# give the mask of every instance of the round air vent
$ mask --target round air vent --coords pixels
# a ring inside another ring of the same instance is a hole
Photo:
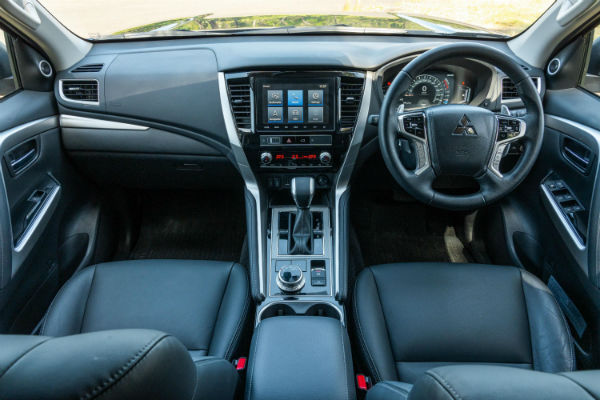
[[[549,63],[547,67],[547,73],[551,76],[552,76],[556,75],[559,71],[561,66],[561,61],[557,58],[553,58]]]
[[[44,77],[48,78],[52,76],[53,71],[52,67],[48,61],[46,60],[42,60],[38,63],[38,67],[40,72]]]

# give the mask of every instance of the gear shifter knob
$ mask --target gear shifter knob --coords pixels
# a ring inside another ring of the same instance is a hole
[[[293,198],[296,205],[299,209],[309,209],[314,195],[315,185],[314,178],[310,177],[294,177],[291,181],[291,193]]]

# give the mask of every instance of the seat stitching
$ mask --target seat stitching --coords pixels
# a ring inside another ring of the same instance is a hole
[[[92,279],[90,285],[84,305],[83,313],[80,326],[79,332],[82,332],[83,330],[84,323],[88,304],[91,294],[95,280],[95,279],[97,268],[94,268],[93,271]]]
[[[563,377],[574,384],[580,388],[584,391],[589,395],[591,399],[595,400],[599,398],[593,394],[590,390],[582,384],[576,381],[570,377],[564,374],[559,374],[559,376]]]
[[[381,299],[381,293],[378,286],[377,281],[373,273],[372,268],[370,271],[373,277],[373,281],[374,281],[381,310],[385,326],[385,330],[387,335],[388,343],[394,359],[394,365],[396,369],[396,375],[398,378],[397,366],[392,345],[390,338],[390,334],[389,325],[386,318],[385,313],[383,309],[383,303]]]
[[[225,357],[227,360],[231,357],[234,350],[233,348],[236,342],[238,341],[243,329],[243,324],[246,319],[249,308],[249,303],[248,299],[249,295],[248,287],[247,285],[244,300],[244,308],[236,327],[235,334],[231,339],[229,344],[226,350]],[[246,275],[244,274],[245,279],[247,284],[248,283]]]
[[[249,382],[248,393],[248,400],[252,399],[252,388],[254,373],[254,365],[253,367],[255,357],[259,343],[259,340],[262,329],[262,325],[259,325],[256,331],[256,341],[254,345],[254,350],[252,355],[250,359],[251,365],[251,370]]]
[[[525,289],[525,281],[523,278],[523,271],[519,269],[519,273],[521,284],[522,293],[525,303],[525,311],[527,315],[527,319],[530,338],[531,363],[533,369],[535,370],[534,341],[533,338],[532,328],[529,310],[529,305]]]
[[[569,352],[569,371],[573,371],[575,368],[575,356],[574,352],[573,339],[567,322],[563,312],[554,295],[550,292],[545,294],[551,297],[558,311],[559,316],[560,315],[563,326],[568,338]],[[536,276],[525,271],[520,274],[526,273],[532,276],[534,279],[539,280]],[[524,284],[524,280],[522,278],[522,285]]]
[[[343,327],[340,323],[340,334],[342,347],[342,351],[344,366],[347,366],[345,350],[345,344],[343,332]],[[345,398],[349,399],[350,397],[347,383],[345,386],[344,384],[346,395],[345,393]]]
[[[575,356],[574,352],[573,339],[568,324],[564,315],[556,299],[553,294],[550,294],[551,299],[552,298],[560,316],[565,330],[568,337],[570,356],[570,371],[573,371],[575,368]]]
[[[146,344],[113,374],[107,379],[89,391],[83,394],[79,399],[89,399],[98,398],[105,395],[126,377],[135,367],[139,365],[142,360],[162,341],[170,337],[169,335],[164,335],[165,334],[154,338]]]
[[[403,388],[399,387],[397,387],[387,382],[384,381],[378,384],[396,393],[407,395],[409,394],[409,391]]]
[[[444,388],[453,398],[458,400],[462,400],[462,398],[459,394],[452,386],[450,383],[438,374],[432,371],[427,371],[426,374],[430,376]]]
[[[48,319],[49,316],[57,300],[62,294],[66,289],[67,286],[71,286],[74,280],[77,275],[83,273],[84,270],[81,270],[81,271],[77,273],[72,277],[62,286],[53,299],[45,315],[43,325],[41,330],[40,333],[43,334],[46,332],[46,326]],[[96,266],[95,264],[94,266],[87,267],[92,268],[95,270]]]
[[[13,366],[17,364],[17,362],[30,353],[35,349],[41,345],[47,342],[53,338],[44,338],[46,339],[42,341],[33,346],[26,351],[13,361],[0,376],[0,379],[4,377]]]
[[[209,352],[210,354],[210,350],[212,347],[213,343],[214,335],[221,313],[221,308],[223,304],[223,301],[225,297],[225,294],[227,290],[228,284],[231,274],[231,272],[233,268],[234,262],[232,262],[229,269],[227,278],[223,289],[222,294],[221,300],[220,300],[218,309],[210,337]]]
[[[367,362],[369,365],[376,381],[381,381],[381,376],[369,351],[364,336],[361,323],[360,322],[358,307],[357,296],[357,292],[358,284],[356,282],[354,292],[354,309],[355,319],[358,326],[359,342],[363,351],[367,357]]]

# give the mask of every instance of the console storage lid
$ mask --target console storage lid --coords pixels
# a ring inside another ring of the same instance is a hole
[[[246,400],[306,400],[317,399],[340,400],[354,400],[356,396],[353,383],[353,371],[349,340],[345,327],[337,319],[313,316],[283,316],[268,318],[260,322],[253,336],[249,362],[250,362],[246,386]]]

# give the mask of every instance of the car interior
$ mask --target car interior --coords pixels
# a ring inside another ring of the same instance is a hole
[[[481,27],[476,18],[455,23],[423,10],[374,18],[380,8],[331,12],[336,22],[312,27],[307,13],[302,23],[263,11],[263,2],[239,2],[233,19],[197,12],[198,17],[183,18],[170,2],[116,2],[49,0],[0,0],[0,399],[182,399],[261,400],[600,399],[600,0],[528,0],[510,3],[517,14],[526,12],[524,3],[545,4],[522,28],[509,20],[501,34]],[[198,10],[234,8],[229,0],[218,6],[196,1]],[[465,1],[425,0],[436,6],[460,7]],[[159,3],[165,13],[142,18]],[[132,21],[119,28],[110,18]],[[110,24],[103,32],[92,23]]]

